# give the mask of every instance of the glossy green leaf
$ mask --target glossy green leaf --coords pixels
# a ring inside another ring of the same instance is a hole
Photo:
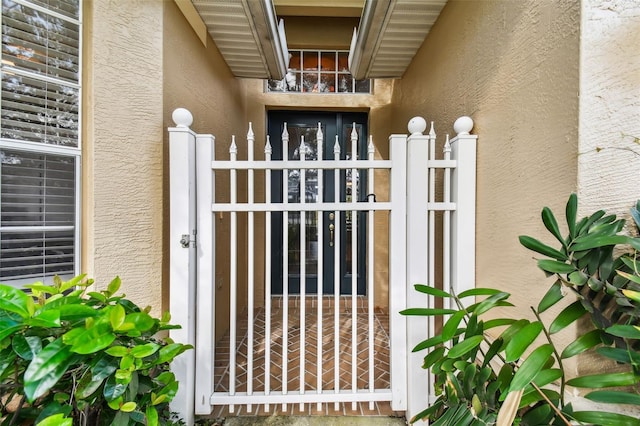
[[[452,347],[449,351],[447,355],[450,358],[457,358],[466,354],[480,345],[483,340],[483,335],[476,335],[468,338],[458,343]]]
[[[596,346],[602,342],[601,335],[602,332],[597,329],[584,334],[568,345],[565,348],[562,352],[561,357],[564,359],[572,357],[592,348]]]
[[[585,398],[595,402],[605,403],[620,404],[640,405],[640,395],[635,393],[628,392],[622,391],[615,391],[599,390],[588,393]]]
[[[97,310],[89,306],[81,304],[60,304],[56,306],[56,307],[60,313],[61,320],[68,320],[73,321],[90,317],[93,317],[99,314]]]
[[[569,198],[566,205],[565,211],[565,215],[569,231],[570,236],[572,239],[576,237],[577,232],[576,228],[577,212],[578,204],[577,195],[574,193],[572,193]]]
[[[507,318],[498,318],[496,319],[489,320],[484,322],[484,329],[485,331],[491,329],[491,328],[500,327],[504,326],[511,325],[517,321],[515,319]]]
[[[454,314],[457,311],[452,309],[436,308],[409,308],[399,312],[403,315],[414,316],[437,316]]]
[[[0,284],[0,310],[3,310],[17,314],[24,319],[29,318],[31,314],[29,307],[29,301],[33,306],[33,302],[29,296],[22,290],[9,286]]]
[[[543,328],[542,324],[538,321],[534,321],[525,326],[516,334],[513,337],[507,344],[505,350],[505,358],[506,362],[512,362],[518,360],[535,340],[542,330]]]
[[[465,311],[458,311],[451,315],[450,317],[443,326],[441,334],[442,334],[443,341],[447,341],[453,338],[454,334],[455,335],[459,325],[465,314]]]
[[[471,288],[460,293],[458,296],[460,299],[473,296],[490,296],[501,292],[500,290],[489,288]]]
[[[156,322],[149,314],[142,312],[135,312],[130,314],[126,315],[125,322],[133,323],[138,331],[143,332],[150,330],[154,326]]]
[[[129,424],[130,417],[130,413],[125,412],[121,411],[118,411],[115,416],[110,426],[128,426]]]
[[[617,270],[617,274],[628,280],[640,285],[640,275],[631,274]],[[640,302],[640,292],[624,289],[626,290],[622,290],[625,295],[631,299]]]
[[[125,355],[127,356],[122,357],[120,361],[120,369],[123,370],[130,370],[133,365],[134,365],[135,359],[134,357],[130,355]]]
[[[564,261],[568,260],[568,256],[564,253],[558,250],[546,245],[538,240],[534,238],[528,236],[519,236],[519,240],[522,245],[528,249],[560,261]]]
[[[432,350],[429,354],[425,356],[423,366],[424,369],[428,369],[437,361],[442,358],[445,352],[445,348],[441,346]]]
[[[629,236],[619,235],[599,236],[587,235],[589,236],[580,237],[580,239],[575,241],[571,246],[570,249],[574,251],[581,251],[588,250],[601,247],[619,245],[623,245],[631,243]]]
[[[11,319],[6,318],[4,319],[0,319],[0,342],[9,336],[13,335],[13,334],[22,329],[25,326]]]
[[[31,361],[24,374],[24,391],[28,402],[32,402],[52,388],[67,370],[72,363],[73,359],[72,353],[69,346],[65,345],[60,337],[43,348]]]
[[[70,289],[76,287],[85,287],[91,284],[93,280],[88,281],[84,281],[86,274],[83,274],[76,276],[65,282],[60,285],[60,292],[65,292]]]
[[[554,274],[568,274],[573,272],[577,269],[571,264],[568,264],[560,261],[544,259],[537,260],[538,267],[544,271]]]
[[[78,383],[77,387],[75,391],[75,397],[79,399],[84,399],[88,398],[92,395],[99,389],[103,382],[105,378],[99,378],[93,377],[90,373],[84,375]]]
[[[103,353],[99,353],[92,361],[91,372],[94,380],[102,380],[106,378],[112,374],[116,371],[118,365],[117,360],[115,360],[109,356],[104,355]]]
[[[537,348],[523,361],[521,365],[516,371],[514,375],[509,388],[509,392],[518,391],[524,389],[536,376],[543,368],[553,351],[553,347],[548,343]]]
[[[613,360],[617,362],[629,364],[640,364],[640,352],[630,351],[621,348],[603,347],[596,348],[596,352],[603,356]]]
[[[504,292],[499,292],[488,297],[484,300],[482,302],[478,303],[473,312],[478,316],[488,311],[494,307],[499,305],[498,303],[508,298],[511,294]]]
[[[498,336],[505,342],[508,343],[514,335],[520,331],[525,326],[531,322],[525,319],[520,319],[522,320],[518,320],[512,324]]]
[[[25,336],[21,334],[18,334],[13,337],[12,342],[12,346],[15,353],[21,358],[25,360],[31,360],[38,353],[42,350],[42,341],[40,337],[36,336]]]
[[[168,362],[180,353],[179,344],[171,344],[160,349],[158,363]],[[443,340],[441,335],[436,335],[417,344],[412,350],[412,352],[416,352],[435,346],[442,344]]]
[[[522,407],[528,406],[536,402],[541,401],[545,398],[536,390],[532,388],[528,388],[531,390],[526,391],[521,400],[519,408],[524,408]],[[545,389],[541,389],[542,393],[551,401],[556,401],[560,399],[560,396],[558,392],[554,390],[543,388]]]
[[[624,338],[636,339],[640,339],[640,327],[631,325],[614,325],[604,330],[608,333],[612,335]]]
[[[105,323],[98,323],[87,329],[81,329],[81,332],[67,333],[62,337],[66,337],[65,342],[72,345],[72,351],[79,354],[89,354],[94,353],[106,348],[115,340],[115,336],[112,332],[109,325]],[[73,336],[71,338],[67,336]]]
[[[549,369],[544,369],[539,372],[536,376],[533,381],[538,387],[541,387],[560,379],[563,375],[563,371],[558,368],[547,368]]]
[[[564,308],[552,322],[549,328],[549,333],[554,334],[560,331],[575,321],[583,316],[587,312],[579,300]]]
[[[120,346],[113,346],[108,348],[105,352],[110,355],[116,357],[122,357],[128,354],[129,354],[129,348],[122,346],[118,345]]]
[[[106,302],[107,298],[102,294],[98,292],[88,292],[87,295],[103,303]]]
[[[621,414],[598,411],[577,411],[572,414],[572,417],[580,422],[605,426],[640,426],[640,419]]]
[[[155,407],[150,405],[146,409],[145,413],[146,419],[146,425],[149,426],[158,426],[158,413]]]
[[[109,376],[106,382],[103,390],[103,394],[107,401],[115,402],[115,401],[124,394],[127,388],[127,384],[122,382],[118,380],[113,376]]]
[[[562,284],[560,280],[556,280],[543,297],[539,303],[538,308],[538,312],[541,313],[545,311],[554,305],[564,297],[562,293]]]
[[[631,372],[625,372],[623,373],[609,373],[590,375],[581,376],[571,379],[567,383],[568,385],[576,387],[601,388],[607,387],[628,386],[634,385],[640,381],[640,377]]]
[[[485,354],[484,359],[482,363],[482,367],[483,367],[487,366],[496,355],[500,352],[502,347],[503,347],[503,341],[501,338],[497,338],[496,340],[492,342]]]
[[[124,308],[120,305],[115,305],[110,308],[109,317],[110,323],[113,330],[118,330],[119,327],[124,323],[126,314]]]
[[[13,363],[17,356],[14,351],[9,347],[7,350],[0,352],[0,379],[9,369],[9,367],[13,366]]]
[[[119,276],[116,276],[109,284],[107,287],[107,291],[109,295],[109,297],[116,293],[119,289],[121,285],[121,280]]]
[[[59,413],[47,417],[41,421],[36,424],[36,426],[73,426],[73,418],[67,418],[64,413]]]
[[[121,411],[126,412],[130,412],[134,411],[137,407],[137,404],[134,402],[132,400],[121,405],[120,410]]]
[[[452,297],[450,294],[440,289],[422,284],[417,284],[415,285],[414,286],[415,290],[421,293],[430,295],[436,297],[448,298]]]
[[[32,290],[34,294],[39,294],[37,293],[51,295],[57,294],[60,292],[59,291],[56,287],[52,286],[45,285],[41,282],[36,283],[23,285],[25,286],[23,287]]]
[[[559,229],[558,224],[552,212],[548,207],[544,207],[541,214],[543,222],[548,231],[552,233],[560,243],[564,245],[566,244],[561,234]]]
[[[56,328],[61,326],[60,319],[60,311],[56,309],[49,309],[47,310],[39,311],[32,317],[26,320],[25,323],[26,324],[33,327]]]

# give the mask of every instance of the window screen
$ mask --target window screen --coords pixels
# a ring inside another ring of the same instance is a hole
[[[81,8],[79,0],[2,0],[2,30],[0,115],[0,282],[21,283],[50,279],[54,274],[68,277],[78,273],[78,223],[77,210],[79,193],[80,125],[80,95]]]

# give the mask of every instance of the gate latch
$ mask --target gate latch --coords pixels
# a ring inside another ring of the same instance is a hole
[[[189,248],[190,240],[190,235],[188,234],[182,234],[180,241],[182,248]]]

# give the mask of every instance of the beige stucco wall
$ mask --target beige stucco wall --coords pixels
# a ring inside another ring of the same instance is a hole
[[[138,0],[116,1],[97,0],[83,2],[85,31],[84,46],[83,154],[82,241],[82,271],[95,278],[97,289],[103,289],[118,274],[123,280],[121,291],[142,306],[151,305],[157,314],[161,306],[163,195],[163,101],[161,84],[163,77],[162,2]]]
[[[640,176],[640,104],[640,3],[632,0],[613,2],[597,0],[582,0],[582,34],[580,48],[580,135],[578,165],[578,183],[579,211],[581,215],[588,215],[600,209],[617,214],[632,222],[628,211],[640,197],[638,183]],[[587,373],[602,368],[601,359],[583,357],[578,360],[580,372]]]
[[[231,135],[246,127],[242,89],[240,81],[232,75],[213,41],[209,37],[205,47],[173,1],[166,1],[164,13],[163,50],[163,130],[174,124],[171,118],[172,111],[179,107],[187,108],[193,114],[194,122],[191,127],[195,132],[213,134],[216,138],[216,158],[228,158],[228,151]],[[229,313],[229,269],[228,254],[230,221],[229,214],[217,216],[216,236],[219,243],[216,255],[216,333],[219,335],[225,331]],[[163,272],[164,282],[163,302],[168,309],[168,300],[169,248],[165,237]],[[168,134],[164,132],[164,188],[168,191]],[[168,236],[169,194],[165,190],[163,208],[165,220],[164,233]],[[216,175],[217,195],[228,187],[228,175]],[[246,305],[246,293],[243,285],[238,293],[239,311]],[[239,268],[241,283],[247,268]],[[240,236],[244,238],[244,227],[239,224]]]
[[[544,1],[530,0],[517,1],[483,0],[474,2],[450,0],[402,79],[396,83],[393,95],[393,132],[407,132],[401,125],[417,114],[435,121],[435,131],[441,136],[453,132],[451,126],[457,117],[469,114],[475,121],[474,133],[479,135],[477,161],[476,282],[479,287],[496,287],[512,293],[512,300],[519,308],[513,315],[529,312],[529,306],[538,302],[550,283],[536,267],[533,254],[519,244],[518,235],[531,235],[552,243],[540,220],[540,211],[544,205],[562,213],[569,194],[576,189],[577,175],[579,51],[579,0]]]
[[[582,0],[582,19],[580,95],[580,135],[578,181],[578,189],[581,213],[585,215],[600,209],[628,216],[629,209],[640,197],[638,182],[640,175],[640,76],[640,2],[629,0],[615,2],[600,0]]]

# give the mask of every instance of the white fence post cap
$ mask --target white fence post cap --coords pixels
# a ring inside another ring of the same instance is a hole
[[[461,135],[468,135],[472,129],[474,125],[473,120],[468,116],[462,116],[457,119],[454,123],[453,127],[456,134]]]
[[[176,108],[172,114],[172,118],[176,125],[176,127],[184,127],[189,128],[193,121],[193,116],[190,111],[184,108]]]
[[[422,117],[416,116],[409,121],[407,126],[408,130],[411,135],[422,135],[425,130],[426,130],[427,124],[426,120]]]

